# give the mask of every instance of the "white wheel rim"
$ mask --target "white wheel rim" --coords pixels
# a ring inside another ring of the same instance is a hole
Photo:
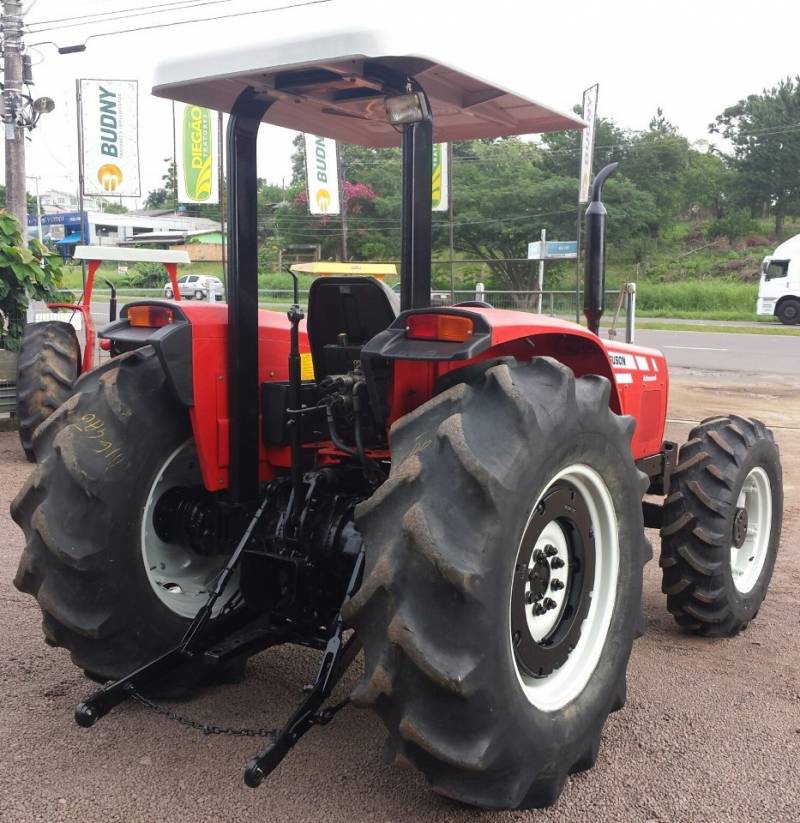
[[[167,458],[151,486],[143,512],[140,535],[142,559],[147,577],[154,592],[162,603],[173,612],[183,618],[192,619],[208,599],[210,589],[228,558],[218,554],[208,556],[199,554],[187,546],[164,542],[158,535],[154,523],[154,515],[158,501],[166,491],[177,486],[196,486],[200,484],[200,470],[194,442],[191,438],[180,446]],[[238,569],[226,590],[215,606],[214,615],[219,612],[238,589]]]
[[[580,638],[564,664],[544,677],[531,677],[519,666],[511,639],[511,653],[518,681],[528,701],[542,711],[557,711],[580,695],[590,680],[599,662],[609,630],[616,600],[620,556],[617,518],[611,494],[599,473],[584,464],[575,464],[564,469],[554,477],[533,504],[526,526],[531,520],[540,502],[551,488],[560,481],[569,483],[577,489],[587,507],[594,537],[595,552],[594,581],[588,613],[582,624]],[[544,615],[527,620],[532,638],[537,641],[556,625],[563,609],[563,598],[560,602],[557,593],[551,595],[558,606]],[[548,543],[556,547],[559,553],[567,551],[564,533],[558,523],[552,522],[546,526],[536,544],[537,548]],[[563,580],[568,583],[568,571],[565,565]],[[511,638],[511,616],[509,611],[509,638]]]
[[[747,533],[741,548],[731,545],[730,564],[734,586],[741,594],[749,593],[755,587],[766,562],[772,527],[772,507],[771,486],[768,475],[762,467],[755,467],[746,476],[737,500],[737,509],[743,509],[747,515]]]

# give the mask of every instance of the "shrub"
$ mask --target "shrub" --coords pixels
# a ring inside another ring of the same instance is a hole
[[[706,234],[709,239],[724,237],[731,241],[741,238],[759,231],[759,223],[745,210],[737,210],[711,222],[707,230]]]
[[[159,263],[145,262],[136,262],[130,268],[120,284],[135,288],[158,288],[163,286],[167,279],[168,275],[163,265]]]
[[[699,312],[715,313],[720,312],[749,316],[754,314],[758,286],[724,280],[708,280],[701,281],[688,281],[656,284],[643,282],[637,286],[637,306],[642,313],[655,314],[667,317],[680,317]]]
[[[18,220],[6,210],[0,210],[0,345],[12,351],[17,351],[24,328],[29,300],[56,301],[56,289],[60,286],[63,273],[61,258],[47,249],[38,239],[32,239],[27,246],[23,243],[21,230]]]

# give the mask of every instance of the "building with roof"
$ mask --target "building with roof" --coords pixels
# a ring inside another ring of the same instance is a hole
[[[188,216],[171,210],[150,210],[134,211],[121,214],[87,210],[83,212],[83,222],[80,211],[58,211],[41,215],[43,240],[57,247],[64,257],[70,257],[75,245],[173,245],[186,243],[189,237],[199,234],[221,232],[220,222],[208,218]],[[28,234],[35,237],[38,230],[38,217],[34,214],[28,216]]]

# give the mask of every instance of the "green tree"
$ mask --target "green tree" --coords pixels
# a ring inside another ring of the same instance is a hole
[[[105,213],[114,214],[124,214],[128,212],[128,208],[124,204],[111,202],[108,202],[103,205],[103,210]]]
[[[473,161],[454,164],[455,247],[473,258],[487,260],[496,286],[517,290],[526,290],[534,287],[537,275],[534,266],[526,261],[513,263],[509,258],[525,258],[528,242],[538,239],[542,228],[552,239],[570,239],[575,237],[578,188],[577,167],[568,175],[555,175],[545,168],[551,161],[551,155],[531,143],[515,138],[508,138],[492,143],[471,143]],[[654,233],[658,224],[658,212],[652,195],[639,189],[626,178],[611,178],[603,195],[609,212],[609,241],[622,245],[634,238]],[[559,268],[550,267],[548,276],[549,286],[558,282]]]
[[[660,107],[650,122],[647,130],[635,135],[626,154],[623,171],[624,176],[640,190],[650,194],[658,207],[659,228],[666,227],[677,218],[685,201],[685,182],[689,167],[689,145],[687,140],[679,134],[677,129],[664,115]]]
[[[37,214],[37,201],[35,195],[28,192],[26,194],[27,210],[29,214]],[[6,203],[6,189],[5,185],[0,184],[0,209],[5,209]]]
[[[177,208],[176,175],[176,167],[174,159],[166,158],[165,160],[168,164],[167,169],[162,176],[162,186],[149,192],[145,200],[144,208],[152,209]]]
[[[689,150],[688,161],[683,187],[683,211],[693,217],[706,213],[716,218],[721,218],[730,202],[734,184],[735,173],[731,168],[725,157],[711,148],[703,151],[693,147]]]
[[[399,256],[400,158],[398,149],[370,149],[349,144],[340,144],[340,155],[347,207],[348,241],[348,257],[354,260],[385,259]],[[292,159],[292,182],[281,205],[269,204],[269,187],[264,187],[265,199],[260,201],[259,213],[262,242],[284,247],[288,245],[320,243],[324,259],[341,258],[342,215],[320,216],[310,215],[308,211],[305,166],[305,151],[303,135],[295,137]]]
[[[737,182],[746,204],[757,214],[765,205],[774,216],[776,237],[782,238],[786,216],[800,214],[800,130],[797,126],[800,121],[800,76],[783,80],[771,89],[766,89],[760,94],[752,94],[724,110],[708,128],[713,133],[717,133],[731,141],[733,148],[733,164],[739,174]]]
[[[582,131],[561,131],[542,135],[542,168],[555,175],[565,177],[578,177],[579,171]],[[621,163],[624,170],[626,153],[631,143],[631,136],[610,118],[598,118],[596,124],[593,157],[593,169],[597,171],[609,163],[617,161]],[[575,106],[574,111],[580,115],[580,106]]]

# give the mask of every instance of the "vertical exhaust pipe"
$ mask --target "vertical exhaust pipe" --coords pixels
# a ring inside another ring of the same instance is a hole
[[[601,198],[603,186],[606,180],[618,167],[619,163],[615,162],[607,165],[599,171],[593,182],[590,202],[585,214],[586,255],[584,289],[584,312],[589,330],[598,335],[600,323],[604,310],[607,212]]]

